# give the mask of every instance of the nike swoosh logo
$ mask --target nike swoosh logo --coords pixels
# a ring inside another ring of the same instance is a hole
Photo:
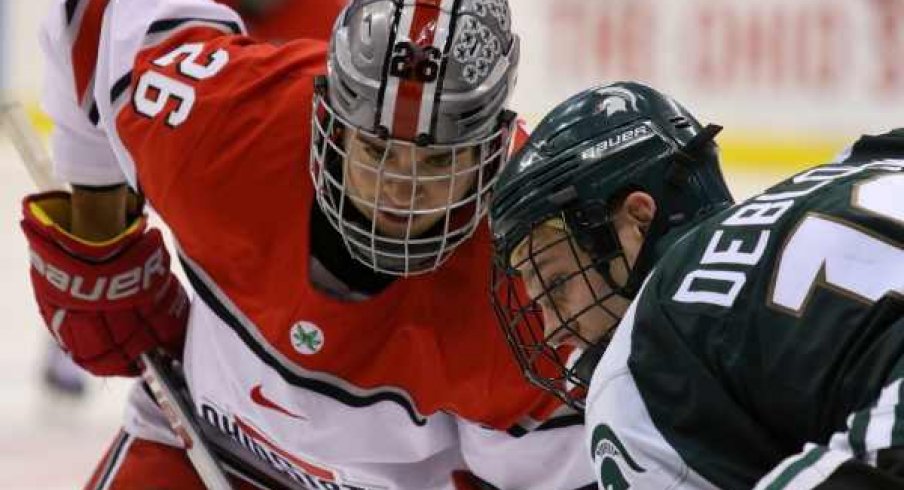
[[[280,406],[265,396],[262,391],[262,385],[259,384],[253,387],[250,393],[251,400],[258,405],[276,411],[293,418],[301,420],[307,420],[307,418],[300,415],[295,414]]]

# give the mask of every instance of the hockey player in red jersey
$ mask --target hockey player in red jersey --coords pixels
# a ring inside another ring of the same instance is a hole
[[[216,0],[236,10],[245,22],[251,36],[275,43],[281,43],[292,39],[309,38],[328,40],[334,20],[345,4],[346,0]],[[96,239],[105,239],[116,235],[124,218],[116,213],[123,213],[125,201],[125,186],[96,186],[94,180],[98,175],[81,173],[81,165],[74,169],[60,169],[61,176],[72,183],[75,208],[71,210],[72,230],[76,235]],[[85,372],[73,363],[71,359],[63,353],[55,342],[49,342],[43,366],[45,384],[56,391],[77,396],[83,394]],[[81,64],[91,68],[99,37],[90,35],[97,32],[98,26],[73,32],[71,42],[59,45],[72,45],[71,55],[77,59],[86,56],[92,61]],[[79,2],[71,4],[84,10],[106,2]],[[90,71],[81,73],[81,79],[86,79],[91,75]],[[73,8],[70,15],[75,16],[77,8]],[[94,19],[101,12],[94,10]],[[121,182],[122,176],[116,176]]]
[[[47,106],[59,129],[54,143],[59,166],[72,169],[75,155],[93,162],[94,185],[115,184],[124,177],[146,197],[173,231],[185,270],[195,292],[181,355],[197,416],[246,448],[250,458],[259,458],[308,488],[457,488],[463,471],[498,488],[576,488],[593,481],[583,462],[580,419],[522,379],[486,303],[491,248],[483,220],[488,191],[506,157],[514,124],[505,107],[518,65],[518,38],[511,33],[508,5],[503,0],[353,1],[339,17],[329,45],[302,39],[277,47],[245,38],[241,21],[228,7],[200,0],[120,0],[94,10],[63,0],[45,27],[51,40],[100,15],[96,63],[87,68],[73,55],[69,71],[94,73],[77,96],[53,79],[72,81],[65,59],[49,49],[51,69]],[[65,195],[27,197],[23,224],[34,252],[33,282],[47,323],[81,364],[110,375],[132,373],[137,351],[160,342],[179,352],[178,306],[158,238],[144,231],[140,216],[123,234],[99,244],[74,237],[57,217],[67,204]],[[201,486],[176,438],[145,391],[137,386],[129,401],[124,430],[96,471],[90,486],[187,488]],[[61,291],[49,270],[72,271],[82,285]],[[118,277],[115,287],[100,287],[98,301],[85,301],[83,288]],[[535,464],[540,459],[558,462],[555,466]]]

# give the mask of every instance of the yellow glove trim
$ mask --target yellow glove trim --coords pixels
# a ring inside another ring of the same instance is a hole
[[[54,228],[69,238],[84,245],[94,247],[105,247],[114,244],[125,236],[131,234],[145,222],[145,215],[141,215],[134,220],[128,227],[119,234],[112,238],[100,242],[87,240],[79,237],[73,234],[68,230],[69,226],[69,210],[70,208],[68,199],[60,198],[44,199],[40,202],[33,202],[29,203],[29,210],[42,225]]]

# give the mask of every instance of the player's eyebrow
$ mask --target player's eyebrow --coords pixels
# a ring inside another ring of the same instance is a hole
[[[381,139],[372,137],[363,133],[359,133],[358,137],[363,144],[373,147],[377,149],[384,150],[386,147],[387,142]]]
[[[540,259],[535,259],[531,255],[525,262],[526,265],[530,265],[523,271],[525,284],[531,283],[535,281],[539,278],[541,279],[541,287],[543,284],[542,275],[537,272],[554,259],[548,256]]]

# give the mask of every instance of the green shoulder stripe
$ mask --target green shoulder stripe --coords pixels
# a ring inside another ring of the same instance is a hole
[[[781,490],[786,488],[790,482],[800,474],[805,469],[813,465],[827,452],[827,448],[821,446],[817,446],[808,451],[796,461],[790,465],[776,477],[776,479],[766,487],[766,490]]]

